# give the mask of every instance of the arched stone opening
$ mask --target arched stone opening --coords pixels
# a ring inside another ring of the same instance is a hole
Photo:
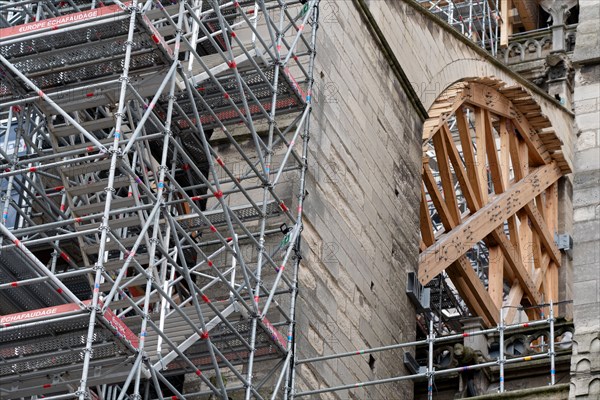
[[[500,309],[504,308],[502,317],[507,324],[515,321],[517,307],[524,306],[529,319],[547,315],[548,309],[535,306],[559,300],[559,269],[561,265],[561,255],[554,241],[558,223],[558,180],[571,169],[562,152],[562,143],[538,104],[522,88],[507,86],[499,80],[483,78],[457,82],[446,89],[429,108],[429,119],[424,122],[422,150],[423,156],[421,198],[419,278],[422,285],[432,286],[432,282],[443,280],[449,283],[447,290],[456,292],[459,304],[453,304],[450,311],[439,310],[440,319],[450,319],[452,314],[461,314],[461,306],[472,315],[482,317],[485,326],[495,326],[500,320]]]

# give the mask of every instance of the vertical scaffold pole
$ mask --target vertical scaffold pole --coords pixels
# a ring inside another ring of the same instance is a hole
[[[264,162],[265,168],[263,168],[265,183],[263,191],[263,199],[261,211],[263,217],[260,222],[259,244],[258,249],[256,273],[256,285],[254,291],[253,303],[256,314],[252,319],[251,326],[250,345],[252,349],[248,358],[247,380],[249,384],[246,388],[245,399],[250,400],[252,393],[252,386],[257,326],[261,315],[259,304],[260,299],[263,258],[266,251],[265,246],[266,239],[265,238],[267,207],[269,196],[269,185],[272,185],[271,176],[271,166],[273,151],[273,137],[274,133],[277,98],[278,95],[277,88],[279,84],[279,77],[281,58],[281,46],[283,35],[284,20],[285,16],[283,6],[279,14],[279,23],[278,32],[274,49],[276,58],[274,62],[277,67],[274,69],[273,84],[274,90],[272,96],[271,106],[269,117],[268,141],[267,146],[268,151],[265,155]]]
[[[428,366],[427,370],[428,382],[428,390],[427,388],[428,396],[428,400],[433,400],[433,381],[434,377],[433,364],[433,346],[435,338],[433,326],[433,319],[431,317],[429,325],[429,333],[427,341],[428,341]]]
[[[114,135],[112,146],[110,151],[111,157],[109,173],[106,190],[106,197],[102,220],[100,227],[101,232],[98,253],[98,260],[95,266],[94,287],[91,304],[89,306],[90,315],[80,385],[77,394],[80,400],[85,400],[88,396],[87,392],[88,388],[87,382],[92,354],[92,349],[96,318],[96,313],[100,311],[99,306],[99,301],[100,293],[99,289],[104,267],[104,253],[108,236],[110,215],[116,170],[119,156],[119,147],[123,118],[125,114],[126,94],[127,86],[129,79],[129,71],[132,52],[138,1],[134,0],[128,10],[131,15],[129,21],[127,40],[124,44],[125,48],[125,57],[123,63],[123,67],[122,74],[120,78],[120,89],[118,105],[116,116]],[[104,147],[96,139],[92,140],[91,141],[97,143],[100,147]]]
[[[556,378],[555,359],[555,337],[554,326],[555,322],[554,313],[554,308],[553,301],[550,301],[550,313],[549,317],[550,331],[549,339],[550,343],[549,344],[549,354],[551,362],[551,367],[550,371],[551,375],[551,385],[555,385]]]
[[[302,136],[302,166],[300,174],[297,222],[302,230],[302,221],[306,179],[308,170],[308,145],[310,138],[310,113],[312,112],[313,102],[312,96],[314,81],[314,73],[317,43],[317,33],[319,26],[319,12],[320,0],[316,0],[313,5],[311,44],[308,72],[307,97],[306,96],[307,110],[308,114],[304,123],[304,130]],[[284,389],[284,399],[294,399],[295,378],[296,346],[295,336],[296,324],[295,320],[296,316],[296,303],[299,287],[298,280],[301,257],[296,257],[294,264],[292,289],[290,311],[290,323],[288,327],[287,338],[287,353],[293,353],[286,371],[286,386]],[[296,249],[300,253],[301,238],[300,233],[297,238]]]
[[[473,23],[473,3],[472,0],[469,4],[469,17],[468,32],[468,36],[471,40],[472,39]]]
[[[500,377],[499,375],[499,389],[500,393],[504,393],[504,365],[505,361],[504,356],[504,311],[503,313],[504,308],[500,308],[500,318],[498,327],[499,333],[499,355],[498,360]]]

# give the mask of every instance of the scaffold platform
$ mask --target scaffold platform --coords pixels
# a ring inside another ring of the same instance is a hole
[[[89,324],[89,311],[81,307],[91,303],[86,300],[81,306],[76,304],[67,304],[6,315],[0,317],[0,389],[3,398],[11,399],[34,394],[40,395],[68,390],[77,385],[80,378]],[[92,380],[99,384],[121,379],[131,368],[132,358],[138,345],[138,338],[112,311],[107,310],[102,315],[94,329],[91,350],[93,355],[91,365],[96,375]]]

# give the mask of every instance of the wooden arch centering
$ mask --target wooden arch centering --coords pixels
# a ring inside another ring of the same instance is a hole
[[[457,83],[446,90],[431,107],[428,120],[424,123],[421,211],[421,239],[418,277],[424,286],[444,270],[472,314],[480,316],[488,327],[499,323],[501,306],[510,306],[504,313],[506,323],[513,323],[518,305],[536,305],[558,300],[561,254],[553,241],[558,221],[558,179],[571,171],[561,151],[562,144],[538,106],[525,91],[518,87],[508,87],[494,79],[479,79],[474,81]],[[467,253],[476,245],[484,246],[488,255],[487,276],[482,280],[473,267]],[[535,318],[538,311],[530,310],[530,317]]]

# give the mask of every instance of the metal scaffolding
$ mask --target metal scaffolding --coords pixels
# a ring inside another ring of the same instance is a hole
[[[417,0],[422,6],[460,32],[484,48],[488,49],[493,55],[497,54],[499,42],[500,18],[500,11],[498,0]]]
[[[416,381],[427,382],[427,399],[432,400],[434,396],[435,377],[453,375],[482,369],[498,367],[499,382],[498,393],[505,393],[505,365],[528,362],[543,359],[549,360],[549,385],[556,385],[556,355],[558,350],[569,350],[572,344],[569,334],[556,335],[555,324],[554,303],[539,305],[549,309],[548,318],[516,324],[506,324],[504,320],[505,308],[500,309],[500,317],[498,326],[489,329],[477,330],[452,335],[436,336],[433,318],[429,320],[429,329],[426,339],[396,344],[310,358],[296,361],[298,365],[309,365],[331,360],[336,360],[401,349],[409,350],[417,346],[427,346],[427,356],[426,365],[419,365],[414,358],[406,358],[409,353],[405,353],[405,364],[410,364],[413,374],[403,375],[374,380],[344,384],[338,386],[315,388],[296,392],[294,397],[299,398],[319,394],[357,389],[369,386],[379,385],[404,381]],[[499,351],[496,359],[491,358],[483,361],[460,366],[451,365],[444,368],[436,368],[434,346],[471,337],[482,336],[499,335]],[[520,356],[514,355],[509,357],[505,341],[505,335],[525,327],[534,327],[538,329],[547,329],[548,336],[531,343],[526,355]]]
[[[198,394],[227,399],[231,391],[243,392],[244,399],[286,397],[293,368],[294,316],[305,179],[319,0],[229,0],[152,1],[13,0],[0,2],[0,175],[2,198],[2,241],[0,249],[0,397],[60,399],[184,398],[181,376],[194,373]]]

